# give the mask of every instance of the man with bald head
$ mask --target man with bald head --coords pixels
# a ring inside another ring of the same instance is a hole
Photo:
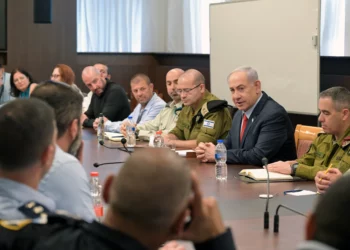
[[[190,69],[180,76],[178,81],[177,92],[180,97],[184,107],[179,116],[178,120],[174,129],[170,131],[168,135],[164,136],[165,144],[172,144],[177,147],[186,148],[195,148],[199,142],[210,142],[215,143],[219,139],[224,139],[229,131],[231,124],[231,118],[228,110],[222,102],[219,102],[219,105],[212,105],[215,101],[220,99],[207,91],[205,85],[205,78],[200,72],[194,69]],[[215,107],[216,107],[212,109],[209,107]]]
[[[239,111],[235,113],[229,134],[224,143],[227,149],[227,162],[233,164],[239,164],[262,165],[262,158],[266,157],[271,162],[279,160],[292,160],[296,158],[296,150],[294,140],[294,130],[291,122],[285,109],[265,93],[261,89],[261,85],[256,70],[250,67],[240,67],[231,72],[227,79],[233,102]],[[215,145],[210,143],[206,144],[201,144],[196,148],[197,158],[204,162],[215,162]]]
[[[58,219],[56,214],[52,220],[50,214],[46,224],[31,224],[23,226],[21,230],[11,232],[12,228],[8,228],[0,226],[0,232],[10,237],[1,237],[0,246],[13,246],[21,238],[21,246],[16,245],[18,250],[26,249],[34,245],[39,249],[74,249],[78,250],[113,249],[147,249],[156,250],[166,242],[175,239],[191,241],[198,250],[210,249],[215,250],[235,250],[231,230],[225,228],[215,197],[203,198],[196,174],[192,172],[187,162],[172,151],[165,148],[145,148],[136,151],[129,157],[117,175],[108,176],[103,189],[103,197],[109,208],[102,223],[94,222],[90,223],[67,218]],[[191,215],[191,223],[186,225],[187,215]]]
[[[130,107],[127,96],[123,88],[118,84],[114,83],[110,81],[106,78],[102,77],[100,71],[96,68],[92,66],[89,66],[83,69],[82,75],[82,79],[84,83],[93,93],[92,99],[88,109],[81,117],[81,122],[84,127],[93,127],[93,124],[96,118],[98,118],[101,112],[108,120],[115,121],[122,120],[127,117],[130,112]]]
[[[182,104],[180,96],[176,92],[178,82],[178,78],[184,73],[183,69],[175,68],[169,71],[166,75],[166,82],[167,92],[173,101],[167,104],[154,119],[139,125],[136,127],[139,138],[145,140],[149,140],[150,135],[154,134],[157,131],[161,130],[163,134],[166,134],[175,127],[178,117],[182,109]],[[126,137],[126,131],[124,128],[120,130]]]

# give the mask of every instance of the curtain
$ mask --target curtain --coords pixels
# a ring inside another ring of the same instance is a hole
[[[322,56],[344,56],[345,48],[345,15],[346,11],[345,4],[345,0],[321,0],[321,35],[320,39],[321,47],[320,46]]]
[[[231,0],[98,0],[77,0],[77,52],[153,52],[186,53],[209,53],[209,4],[228,1]]]

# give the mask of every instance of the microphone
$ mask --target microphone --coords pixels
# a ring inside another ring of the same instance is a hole
[[[112,164],[116,164],[125,163],[124,161],[122,162],[113,162],[99,163],[95,163],[92,165],[96,168],[98,168],[100,166]]]
[[[109,149],[117,149],[123,152],[127,152],[127,153],[131,154],[131,153],[125,145],[126,141],[126,140],[127,139],[123,138],[122,137],[121,142],[123,145],[123,147],[113,147],[107,146],[105,145],[103,140],[99,140],[99,143],[100,145],[105,147]]]
[[[277,206],[276,211],[274,218],[274,230],[273,228],[274,233],[278,233],[279,231],[279,214],[278,216],[279,208],[281,207],[286,209],[290,211],[300,215],[306,217],[306,215],[289,207],[285,206],[281,204]]]
[[[267,173],[267,188],[266,203],[264,215],[264,229],[268,229],[269,227],[269,213],[268,209],[269,203],[269,199],[273,197],[274,196],[270,196],[270,181],[269,172],[267,168],[268,163],[268,159],[265,157],[263,158],[262,159],[262,163]],[[260,197],[265,197],[265,195],[260,195]]]

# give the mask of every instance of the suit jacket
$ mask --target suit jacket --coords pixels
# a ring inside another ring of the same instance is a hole
[[[250,117],[241,142],[240,144],[240,136],[241,124],[243,112],[241,111],[237,111],[233,119],[230,131],[224,142],[227,149],[227,162],[233,164],[239,164],[262,165],[262,158],[266,157],[270,163],[277,161],[295,160],[297,158],[294,137],[294,130],[292,124],[286,111],[283,107],[276,102],[264,92],[262,97],[255,107]]]

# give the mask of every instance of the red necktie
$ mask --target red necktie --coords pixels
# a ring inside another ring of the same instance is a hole
[[[241,142],[243,137],[248,121],[248,119],[246,115],[244,114],[242,118],[242,123],[240,136],[240,140]]]

